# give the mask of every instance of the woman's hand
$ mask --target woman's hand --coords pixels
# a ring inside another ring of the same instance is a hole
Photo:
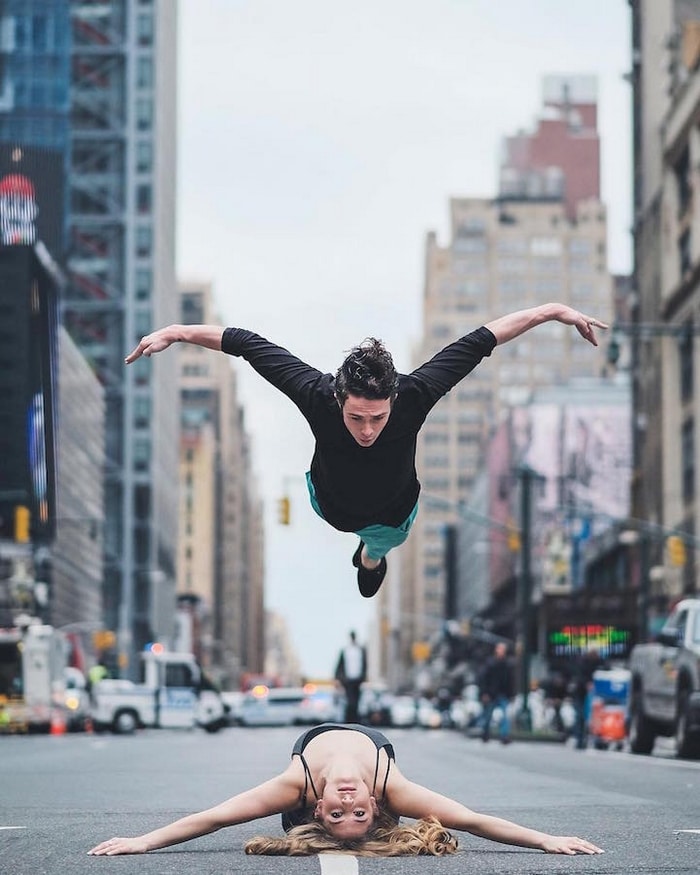
[[[542,849],[547,853],[554,854],[564,854],[568,855],[585,854],[591,855],[605,853],[602,849],[588,841],[577,837],[555,836],[547,836],[542,845]]]
[[[139,854],[146,853],[149,849],[144,837],[124,838],[115,837],[99,844],[90,850],[87,854],[96,856],[105,855],[114,855]]]

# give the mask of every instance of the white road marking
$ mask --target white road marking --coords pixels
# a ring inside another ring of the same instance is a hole
[[[700,829],[683,829],[679,830],[674,830],[674,835],[678,835],[682,833],[700,834]]]
[[[25,826],[0,826],[0,830],[20,830],[28,828]]]
[[[358,875],[359,871],[357,858],[353,856],[342,854],[324,853],[318,855],[321,867],[321,875]]]

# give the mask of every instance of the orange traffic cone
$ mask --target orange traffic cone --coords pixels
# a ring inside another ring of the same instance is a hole
[[[66,733],[66,723],[64,713],[59,709],[53,709],[51,716],[50,733],[52,735],[62,735]]]
[[[90,716],[85,718],[84,730],[86,734],[93,734],[94,728],[92,720]]]

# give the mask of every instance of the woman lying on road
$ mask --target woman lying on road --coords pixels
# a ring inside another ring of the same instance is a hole
[[[134,838],[115,838],[102,842],[87,853],[95,856],[145,853],[205,835],[226,827],[281,813],[286,837],[255,837],[244,846],[247,854],[299,856],[344,851],[360,856],[442,855],[456,852],[458,842],[447,829],[463,830],[494,841],[561,854],[602,854],[602,849],[579,837],[556,836],[523,827],[496,817],[475,813],[463,805],[406,779],[396,766],[393,746],[379,730],[354,724],[325,724],[308,729],[294,744],[291,763],[283,773],[212,808],[182,818],[169,825]],[[418,820],[413,825],[398,825],[400,815]]]

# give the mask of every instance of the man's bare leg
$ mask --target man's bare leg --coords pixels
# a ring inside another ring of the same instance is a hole
[[[362,564],[366,569],[372,570],[378,567],[381,563],[381,559],[377,560],[370,558],[367,554],[367,549],[365,545],[362,550],[361,559]]]

